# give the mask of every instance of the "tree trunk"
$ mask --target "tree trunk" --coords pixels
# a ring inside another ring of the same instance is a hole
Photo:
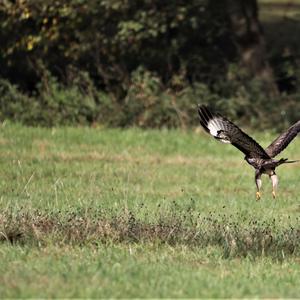
[[[263,30],[258,18],[258,13],[257,0],[227,0],[227,8],[232,30],[235,36],[235,40],[240,54],[240,63],[242,67],[244,67],[251,76],[263,82],[266,89],[265,91],[267,95],[272,96],[278,95],[278,89],[275,82],[273,71],[268,62],[266,56],[265,38],[264,37]]]

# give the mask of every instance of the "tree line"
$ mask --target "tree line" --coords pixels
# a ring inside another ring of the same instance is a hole
[[[287,63],[278,56],[270,57],[259,14],[259,8],[256,0],[191,0],[187,1],[133,0],[5,0],[0,3],[0,64],[0,88],[1,120],[10,119],[30,125],[91,124],[104,124],[110,126],[124,126],[137,125],[145,127],[184,127],[196,124],[195,103],[207,103],[230,115],[246,120],[259,124],[267,116],[275,116],[263,122],[262,126],[270,127],[277,113],[273,106],[279,107],[286,112],[285,122],[295,118],[293,106],[297,104],[299,63],[290,64],[293,74],[292,79],[282,66]],[[288,82],[281,86],[278,81],[278,75]]]

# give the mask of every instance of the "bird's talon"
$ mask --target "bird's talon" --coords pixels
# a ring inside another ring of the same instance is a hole
[[[275,200],[276,196],[275,191],[272,191],[273,200],[274,198]]]
[[[260,192],[256,192],[256,199],[257,201],[260,200],[261,196]]]

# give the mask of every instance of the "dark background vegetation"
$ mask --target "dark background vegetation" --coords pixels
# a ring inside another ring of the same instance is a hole
[[[281,129],[299,118],[300,98],[300,51],[299,32],[300,10],[298,1],[214,0],[165,1],[157,0],[13,0],[1,0],[0,5],[0,121],[8,119],[30,125],[54,126],[59,125],[87,125],[159,127],[185,127],[197,125],[196,103],[206,103],[247,126]]]

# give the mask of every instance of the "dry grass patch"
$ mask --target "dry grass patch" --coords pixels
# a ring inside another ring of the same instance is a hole
[[[182,245],[203,248],[211,246],[217,246],[223,249],[224,257],[243,256],[262,256],[267,255],[283,259],[287,256],[299,256],[300,236],[300,229],[293,226],[284,227],[275,219],[270,222],[251,219],[237,222],[232,221],[233,216],[227,216],[214,213],[204,216],[191,211],[180,214],[172,210],[158,215],[155,221],[149,222],[137,217],[135,213],[127,210],[113,213],[101,209],[96,211],[60,213],[60,212],[48,214],[38,211],[30,212],[20,211],[14,214],[7,212],[0,215],[0,241],[21,244],[30,243],[41,245],[46,245],[50,243],[59,244],[80,244],[78,245],[105,243],[145,243],[149,242],[164,243],[171,245]]]

